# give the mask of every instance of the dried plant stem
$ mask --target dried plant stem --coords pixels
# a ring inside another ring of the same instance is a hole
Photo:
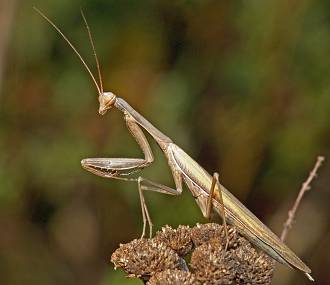
[[[320,167],[322,164],[325,158],[322,156],[318,156],[315,164],[313,168],[305,182],[302,185],[298,195],[293,206],[289,211],[288,213],[288,217],[285,223],[284,222],[284,227],[281,236],[281,240],[283,241],[285,240],[288,233],[292,226],[295,216],[297,210],[306,191],[310,190],[311,186],[310,185],[313,179],[317,176],[317,172]]]

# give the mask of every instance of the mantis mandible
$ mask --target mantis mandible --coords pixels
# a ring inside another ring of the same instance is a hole
[[[211,175],[167,136],[160,131],[134,109],[123,99],[110,92],[104,92],[100,69],[89,27],[83,13],[82,14],[87,29],[97,66],[99,81],[98,83],[90,69],[74,46],[54,23],[38,9],[34,8],[37,12],[51,24],[75,52],[91,77],[98,92],[99,114],[105,115],[113,106],[122,112],[128,129],[142,150],[145,158],[86,158],[81,161],[82,167],[88,171],[101,177],[118,179],[137,182],[142,211],[143,223],[142,238],[145,234],[146,225],[149,225],[150,235],[152,231],[152,224],[143,193],[145,191],[152,191],[172,195],[181,195],[184,182],[199,206],[204,217],[209,218],[212,210],[218,213],[224,221],[237,227],[238,231],[254,244],[280,263],[302,271],[312,282],[311,269],[265,225],[220,183],[217,172]],[[156,142],[165,155],[174,180],[175,188],[168,187],[139,176],[138,178],[128,178],[129,175],[150,165],[154,160],[152,151],[143,130],[147,132]]]

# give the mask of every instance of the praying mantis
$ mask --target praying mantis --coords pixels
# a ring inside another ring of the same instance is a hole
[[[152,224],[143,193],[145,191],[150,191],[173,195],[181,195],[184,182],[196,201],[204,217],[209,218],[212,210],[218,213],[224,221],[235,226],[241,234],[266,253],[279,262],[293,268],[301,270],[312,282],[311,269],[266,226],[219,182],[219,175],[215,173],[211,175],[182,149],[135,110],[123,99],[110,92],[104,92],[99,62],[96,53],[91,33],[83,12],[82,16],[86,26],[97,66],[99,83],[78,51],[57,26],[45,15],[38,9],[34,8],[45,20],[49,22],[64,39],[77,55],[89,74],[95,85],[98,92],[99,114],[104,115],[113,107],[121,111],[129,131],[143,152],[144,158],[86,158],[81,161],[82,168],[98,176],[137,182],[142,212],[143,223],[142,238],[145,234],[147,223],[152,236]],[[174,180],[175,189],[152,181],[141,176],[132,179],[129,175],[149,166],[154,160],[153,153],[146,137],[144,131],[152,137],[165,155]]]

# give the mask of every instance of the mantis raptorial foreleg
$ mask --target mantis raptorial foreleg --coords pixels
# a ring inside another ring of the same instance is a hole
[[[92,158],[84,160],[86,167],[90,164],[94,164],[94,168],[88,168],[88,170],[102,177],[136,181],[137,179],[124,178],[127,176],[142,169],[152,163],[154,159],[150,146],[144,134],[141,129],[132,117],[124,113],[124,119],[126,123],[128,129],[140,147],[144,155],[144,159],[140,158]]]
[[[126,123],[128,129],[140,147],[145,157],[145,159],[141,161],[141,159],[136,159],[136,164],[137,165],[133,166],[133,169],[141,168],[140,169],[145,167],[150,164],[154,161],[153,155],[149,144],[143,132],[139,126],[133,118],[127,114],[124,114],[124,119]]]
[[[143,191],[150,191],[173,195],[179,195],[182,191],[182,179],[180,174],[173,168],[172,172],[175,183],[177,189],[174,189],[147,179],[142,177],[133,178],[126,177],[140,170],[149,165],[153,162],[153,155],[149,144],[142,130],[133,117],[126,113],[124,113],[124,119],[128,129],[140,147],[144,155],[144,159],[138,158],[97,158],[85,159],[82,163],[83,166],[90,171],[102,177],[111,178],[129,181],[137,181],[143,220],[143,228],[141,238],[144,238],[147,223],[149,225],[150,235],[152,237],[152,226],[153,226],[145,200]],[[89,168],[88,165],[93,165],[93,168]]]

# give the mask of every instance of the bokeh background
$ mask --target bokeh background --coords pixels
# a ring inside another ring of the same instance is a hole
[[[80,159],[87,157],[141,157],[141,152],[125,127],[121,112],[114,110],[104,117],[98,115],[97,93],[92,82],[75,55],[53,29],[31,8],[35,5],[55,21],[72,40],[95,71],[95,64],[79,9],[83,8],[90,24],[101,64],[105,88],[122,97],[185,150],[210,172],[218,171],[223,184],[278,234],[302,183],[306,178],[318,155],[330,156],[330,2],[305,0],[240,1],[182,0],[173,1],[131,0],[58,1],[0,0],[0,284],[69,284],[141,284],[134,280],[126,279],[120,270],[114,271],[109,257],[118,245],[140,236],[142,224],[136,184],[103,179],[86,172],[80,167]],[[326,160],[298,212],[296,221],[286,243],[312,268],[317,284],[329,284],[330,244],[329,201],[330,165]],[[147,200],[156,230],[166,223],[174,226],[205,221],[189,192],[187,188],[179,198],[147,192]],[[156,162],[142,174],[148,178],[169,185],[173,183],[166,161],[156,145],[151,140]],[[310,284],[302,274],[279,265],[272,284]]]

